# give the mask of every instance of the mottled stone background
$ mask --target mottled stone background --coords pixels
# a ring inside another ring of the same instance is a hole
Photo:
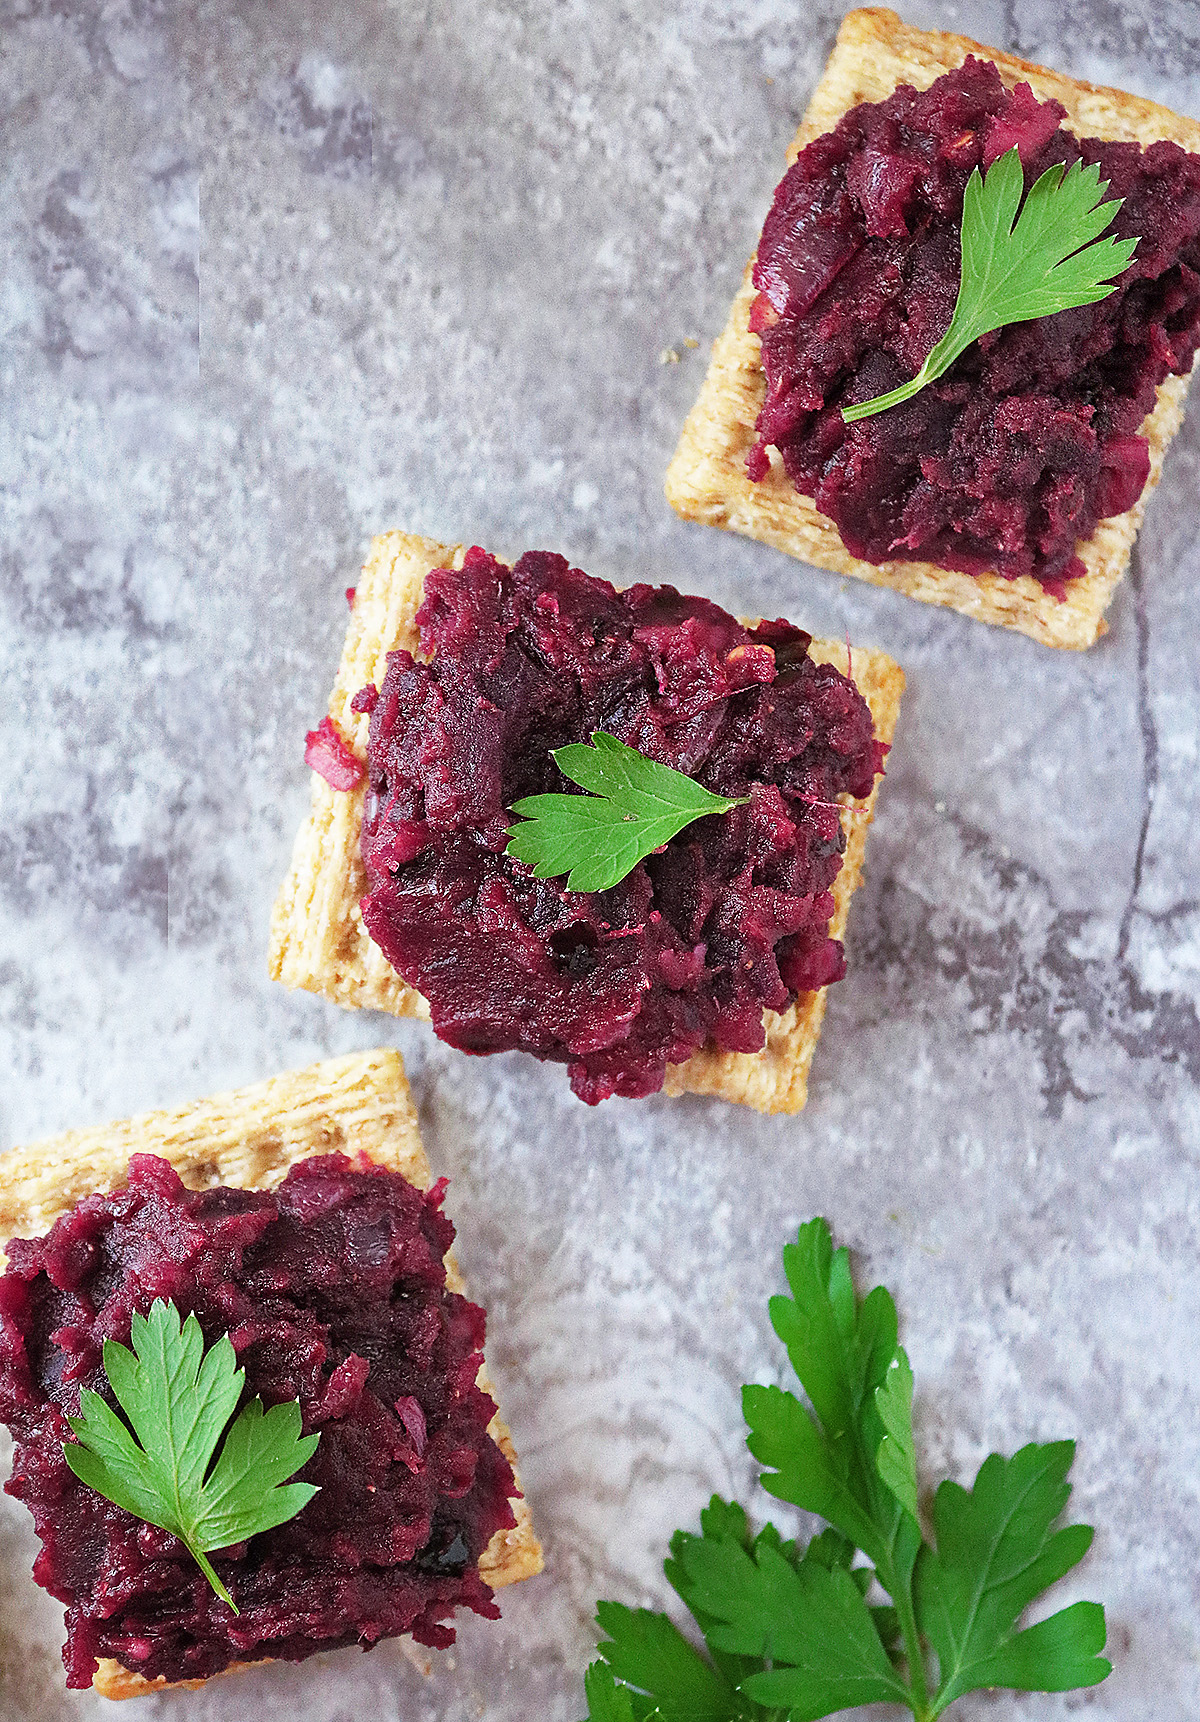
[[[1197,419],[1178,438],[1104,643],[1075,657],[806,568],[759,546],[676,521],[661,498],[662,474],[841,12],[838,0],[404,0],[0,0],[1,388],[0,1139],[10,1142],[187,1098],[352,1047],[402,1046],[434,1165],[449,1173],[464,1268],[491,1312],[492,1357],[548,1556],[545,1577],[504,1596],[502,1625],[470,1621],[428,1680],[392,1645],[134,1704],[134,1718],[574,1722],[597,1596],[662,1602],[664,1541],[718,1487],[767,1509],[744,1447],[737,1385],[782,1367],[764,1309],[795,1223],[820,1210],[854,1249],[861,1281],[892,1286],[917,1374],[920,1459],[928,1481],[1035,1438],[1078,1435],[1074,1508],[1098,1527],[1093,1553],[1059,1593],[1105,1601],[1117,1673],[1083,1697],[968,1698],[963,1722],[1092,1715],[1132,1722],[1192,1722],[1200,1688],[1200,1430],[1196,1394],[1200,1000]],[[308,796],[302,734],[323,709],[359,561],[373,531],[397,525],[508,550],[554,547],[613,580],[662,579],[894,652],[911,680],[849,939],[850,977],[834,991],[805,1114],[775,1121],[708,1101],[578,1104],[560,1071],[514,1056],[470,1061],[413,1025],[346,1013],[267,981],[267,914]],[[913,0],[908,13],[1200,113],[1200,9],[1190,0]],[[28,1515],[8,1502],[0,1516],[0,1711],[7,1722],[109,1715],[103,1700],[64,1694],[58,1610],[31,1585]]]

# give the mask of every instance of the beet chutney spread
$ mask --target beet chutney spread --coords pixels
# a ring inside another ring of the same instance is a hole
[[[887,750],[874,736],[870,710],[850,680],[808,656],[810,636],[782,621],[747,628],[709,601],[642,584],[620,592],[548,553],[528,553],[511,569],[473,548],[460,571],[433,570],[417,618],[425,661],[394,651],[381,689],[363,689],[354,703],[371,714],[362,852],[370,886],[361,908],[368,931],[398,972],[427,999],[438,1035],[469,1053],[519,1048],[569,1065],[572,1087],[587,1102],[657,1092],[667,1069],[709,1042],[752,1053],[764,1045],[763,1008],[784,1011],[799,994],[841,978],[842,948],[827,932],[844,839],[835,798],[868,794]],[[606,892],[570,893],[562,879],[541,880],[505,853],[514,802],[529,794],[579,792],[557,769],[550,750],[588,738],[599,729],[722,796],[750,798],[727,815],[699,819]]]
[[[444,1257],[455,1231],[441,1210],[443,1183],[423,1194],[396,1173],[337,1154],[300,1161],[274,1193],[223,1187],[189,1192],[166,1160],[134,1155],[127,1190],[84,1198],[41,1239],[10,1242],[8,1270],[0,1279],[0,1416],[15,1434],[14,1470],[6,1490],[29,1504],[42,1545],[33,1574],[68,1607],[65,1659],[70,1687],[88,1687],[100,1656],[150,1678],[203,1678],[233,1663],[266,1657],[298,1660],[316,1652],[406,1632],[427,1645],[449,1644],[455,1634],[442,1623],[460,1604],[493,1618],[498,1613],[476,1563],[496,1530],[513,1526],[514,1473],[486,1429],[496,1408],[475,1383],[484,1337],[484,1312],[445,1288]],[[268,1405],[300,1398],[304,1432],[320,1431],[319,1447],[300,1475],[321,1489],[294,1520],[210,1557],[241,1612],[235,1616],[176,1538],[135,1518],[74,1478],[61,1449],[84,1386],[113,1399],[101,1366],[103,1339],[130,1340],[130,1315],[161,1297],[198,1318],[208,1344],[228,1331],[252,1396]]]
[[[759,334],[767,388],[747,469],[752,480],[766,476],[770,446],[779,449],[789,478],[836,526],[849,552],[871,562],[913,557],[972,574],[1033,575],[1058,597],[1084,568],[1075,550],[1102,518],[1124,512],[1142,493],[1150,466],[1142,425],[1166,376],[1188,371],[1200,338],[1200,157],[1164,140],[1150,146],[1077,138],[1058,124],[1066,111],[1055,101],[1038,102],[1025,83],[1007,92],[994,65],[970,58],[920,94],[905,84],[883,103],[859,105],[803,150],[777,189],[756,256],[751,330]],[[1110,197],[1125,199],[1108,233],[1140,242],[1115,291],[1098,303],[1000,329],[968,348],[943,377],[903,404],[847,427],[839,409],[889,391],[912,377],[951,321],[959,280],[959,237],[966,181],[1016,145],[1028,188],[1052,163],[1098,163]]]

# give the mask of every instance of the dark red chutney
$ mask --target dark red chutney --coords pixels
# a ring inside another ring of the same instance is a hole
[[[777,447],[793,484],[834,521],[849,551],[871,562],[914,557],[973,574],[1033,575],[1056,596],[1085,568],[1074,550],[1102,518],[1123,512],[1140,496],[1149,472],[1148,446],[1139,429],[1166,375],[1188,371],[1200,339],[1200,158],[1167,141],[1149,147],[1076,138],[1057,124],[1066,111],[1056,102],[1037,102],[1027,84],[1007,92],[994,65],[971,58],[920,94],[904,85],[882,104],[858,106],[802,152],[776,191],[757,254],[751,328],[760,334],[767,389],[747,470],[756,481],[768,472],[768,447]],[[1141,241],[1116,291],[1100,303],[996,331],[968,349],[942,378],[899,407],[846,427],[839,408],[887,392],[913,376],[950,321],[958,289],[962,208],[967,178],[1016,145],[1029,187],[1052,162],[1098,162],[1111,197],[1125,200],[1109,232]]]
[[[445,1288],[444,1256],[455,1230],[441,1210],[444,1183],[423,1194],[395,1173],[335,1154],[298,1163],[274,1193],[223,1187],[189,1192],[168,1163],[148,1154],[131,1158],[128,1189],[83,1198],[44,1238],[12,1242],[0,1289],[0,1415],[16,1437],[10,1493],[29,1504],[42,1545],[33,1576],[67,1605],[66,1684],[86,1688],[101,1656],[150,1678],[185,1679],[214,1674],[236,1660],[289,1659],[407,1632],[424,1644],[445,1645],[455,1636],[442,1622],[461,1604],[491,1618],[499,1614],[476,1563],[496,1530],[514,1525],[512,1469],[486,1430],[495,1406],[474,1384],[484,1337],[484,1312]],[[299,1476],[321,1490],[293,1521],[210,1557],[241,1612],[233,1615],[174,1536],[139,1521],[76,1480],[61,1452],[83,1386],[111,1396],[101,1365],[105,1338],[129,1343],[131,1315],[161,1296],[196,1314],[209,1344],[227,1331],[247,1380],[246,1394],[270,1404],[300,1398],[304,1432],[320,1431],[320,1444]]]
[[[381,690],[363,689],[357,707],[372,710],[362,852],[371,888],[361,907],[369,933],[402,976],[428,999],[437,1034],[468,1053],[520,1048],[568,1065],[573,1089],[584,1101],[657,1092],[667,1069],[707,1042],[750,1053],[764,1045],[763,1007],[784,1011],[798,994],[842,977],[842,946],[827,934],[844,841],[835,797],[867,795],[887,749],[875,740],[869,708],[850,680],[808,656],[809,635],[779,620],[748,628],[709,601],[642,584],[621,592],[549,553],[527,553],[510,569],[476,547],[460,571],[436,570],[427,577],[418,619],[425,662],[394,651]],[[550,751],[599,730],[747,805],[693,824],[608,892],[577,894],[504,855],[513,802],[534,792],[583,793],[559,773]]]

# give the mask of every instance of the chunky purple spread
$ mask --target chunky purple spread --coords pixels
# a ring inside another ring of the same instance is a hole
[[[362,851],[370,886],[361,908],[368,931],[400,974],[427,998],[438,1035],[470,1053],[519,1048],[568,1065],[573,1088],[586,1102],[661,1089],[666,1069],[706,1043],[751,1053],[764,1045],[763,1014],[843,975],[842,947],[827,932],[844,841],[835,798],[867,795],[887,749],[875,740],[869,708],[850,680],[808,656],[810,636],[782,621],[747,628],[709,601],[641,584],[620,593],[553,554],[529,552],[511,569],[473,548],[460,571],[432,571],[418,618],[424,662],[394,651],[381,689],[363,689],[355,704],[372,712]],[[725,796],[749,796],[749,804],[693,824],[607,892],[576,894],[504,855],[513,802],[528,794],[579,791],[559,773],[550,751],[599,729]]]
[[[916,558],[973,574],[1032,575],[1057,596],[1084,568],[1075,550],[1103,518],[1127,510],[1142,492],[1149,472],[1148,445],[1139,429],[1165,377],[1189,370],[1200,338],[1200,157],[1165,141],[1149,147],[1077,138],[1058,124],[1066,112],[1057,102],[1038,103],[1027,84],[1007,92],[994,65],[971,58],[920,94],[903,85],[884,103],[859,105],[802,152],[777,189],[755,260],[751,328],[760,334],[767,390],[747,471],[757,481],[768,471],[768,448],[778,448],[789,477],[835,524],[849,551],[871,562]],[[910,402],[846,427],[839,409],[886,392],[912,377],[950,322],[958,287],[960,226],[967,178],[1016,145],[1028,187],[1053,162],[1099,162],[1109,197],[1125,199],[1109,233],[1140,242],[1116,291],[1103,301],[986,335]]]
[[[441,1210],[444,1183],[423,1194],[398,1174],[335,1154],[298,1163],[275,1193],[228,1188],[187,1191],[168,1162],[146,1154],[130,1159],[128,1189],[84,1198],[42,1238],[9,1243],[9,1267],[0,1280],[0,1416],[15,1434],[15,1462],[6,1491],[29,1504],[42,1545],[33,1573],[67,1608],[65,1663],[71,1688],[90,1685],[97,1658],[110,1657],[148,1678],[188,1679],[261,1657],[299,1660],[320,1651],[407,1632],[427,1645],[454,1641],[445,1621],[459,1605],[494,1618],[498,1613],[476,1563],[496,1530],[513,1526],[514,1474],[487,1430],[495,1405],[475,1384],[486,1324],[481,1309],[445,1289],[444,1257],[455,1231]],[[241,1612],[234,1616],[175,1537],[136,1519],[75,1479],[61,1452],[84,1386],[114,1402],[101,1366],[104,1338],[129,1343],[131,1314],[161,1297],[196,1315],[209,1343],[228,1331],[252,1396],[268,1404],[299,1398],[305,1432],[320,1431],[318,1450],[299,1476],[321,1490],[293,1521],[210,1558]]]

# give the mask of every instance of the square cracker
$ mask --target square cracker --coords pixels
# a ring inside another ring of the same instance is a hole
[[[1102,615],[1127,567],[1150,493],[1160,478],[1165,451],[1182,421],[1188,375],[1166,378],[1140,431],[1150,439],[1150,476],[1141,496],[1125,514],[1102,520],[1091,537],[1076,546],[1088,572],[1067,584],[1067,597],[1060,603],[1030,575],[1008,581],[995,573],[974,576],[919,561],[895,560],[875,566],[848,553],[834,524],[794,488],[773,448],[769,474],[756,485],[744,471],[765,389],[758,337],[748,327],[754,295],[751,258],[725,328],[715,343],[708,373],[665,478],[666,497],[683,517],[740,532],[808,562],[1023,632],[1048,645],[1082,650],[1107,630]],[[871,8],[848,13],[787,157],[789,166],[806,144],[833,128],[843,114],[861,102],[881,102],[903,82],[924,89],[971,54],[994,63],[1008,87],[1025,80],[1040,99],[1056,98],[1067,110],[1067,122],[1078,135],[1148,144],[1165,138],[1200,152],[1200,123],[1143,99],[1073,79],[956,35],[910,29],[890,10]]]
[[[130,1155],[150,1152],[170,1161],[188,1188],[200,1189],[220,1184],[269,1190],[279,1186],[291,1165],[310,1156],[338,1151],[361,1152],[424,1190],[434,1181],[418,1132],[417,1116],[398,1051],[380,1050],[329,1060],[191,1105],[66,1134],[0,1155],[0,1239],[40,1236],[83,1196],[123,1185]],[[542,1569],[542,1554],[526,1499],[514,1499],[515,1528],[497,1532],[480,1558],[479,1572],[494,1589],[534,1575]],[[112,1659],[101,1659],[93,1687],[110,1699],[140,1696],[164,1686],[199,1687],[206,1681],[147,1680]],[[509,1431],[497,1412],[488,1429],[516,1471],[516,1457]],[[452,1256],[447,1256],[447,1289],[465,1294],[465,1285]],[[478,1384],[495,1398],[485,1365],[479,1371]]]
[[[313,991],[340,1004],[429,1019],[428,1002],[402,980],[367,934],[359,905],[367,883],[358,848],[366,784],[350,792],[336,792],[314,771],[311,809],[296,838],[291,868],[276,900],[271,921],[270,973],[287,986]],[[329,707],[330,716],[359,760],[366,761],[369,718],[351,711],[350,701],[362,685],[383,682],[388,651],[402,647],[416,655],[420,644],[415,619],[426,574],[436,567],[461,567],[465,549],[395,531],[376,537],[358,585],[343,655]],[[739,1054],[708,1047],[667,1071],[666,1094],[708,1093],[770,1113],[799,1111],[805,1103],[808,1073],[825,1009],[826,989],[801,995],[786,1013],[765,1012],[766,1046],[757,1054]],[[871,708],[877,736],[891,743],[905,679],[898,665],[882,651],[853,649],[854,680]],[[829,932],[843,936],[850,899],[861,878],[867,828],[872,818],[879,779],[861,802],[843,796],[842,822],[848,838],[842,866],[832,889],[836,905]],[[847,647],[842,643],[813,640],[812,656],[847,670]]]

